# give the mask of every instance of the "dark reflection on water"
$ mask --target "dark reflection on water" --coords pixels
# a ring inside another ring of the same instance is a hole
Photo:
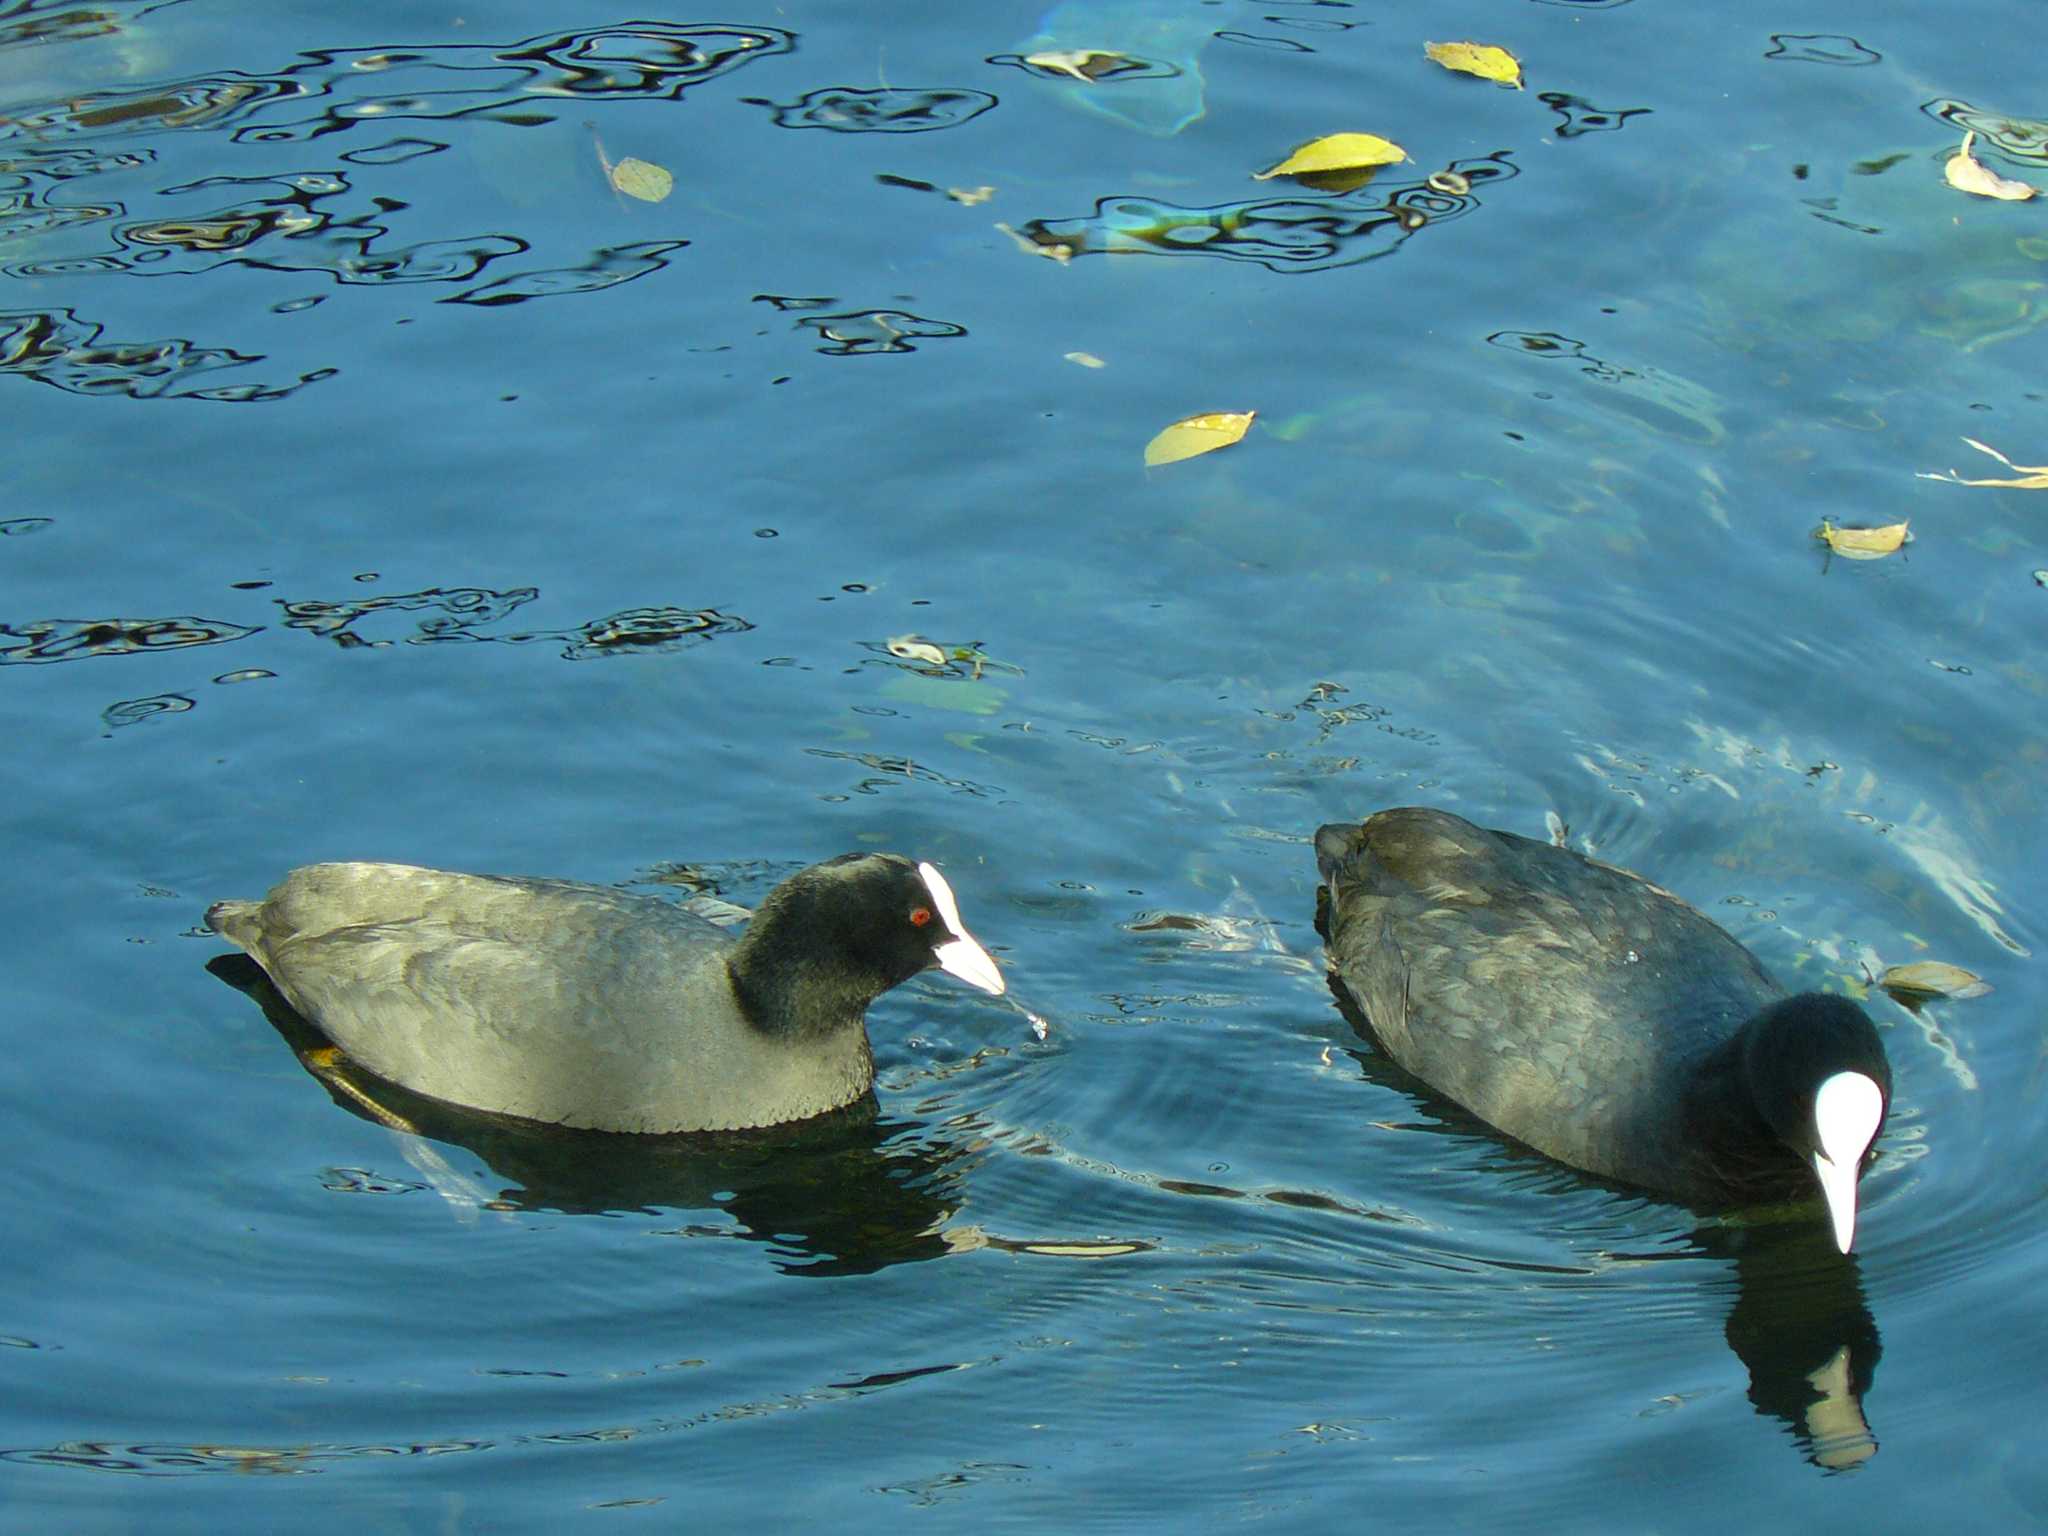
[[[39,144],[105,134],[234,128],[240,143],[301,142],[391,120],[446,120],[504,113],[518,106],[561,99],[679,99],[684,91],[756,59],[794,49],[794,35],[779,29],[688,26],[649,21],[531,38],[511,45],[465,44],[307,52],[272,76],[235,71],[28,104],[0,105],[0,144],[24,138]],[[276,108],[320,107],[315,116],[283,119]],[[526,121],[551,121],[552,114],[538,114]]]
[[[488,1209],[593,1214],[722,1208],[737,1225],[719,1229],[694,1222],[675,1235],[735,1238],[770,1245],[778,1269],[815,1277],[861,1274],[956,1251],[943,1225],[963,1200],[952,1165],[967,1149],[921,1134],[923,1126],[881,1119],[872,1093],[848,1109],[804,1123],[756,1132],[642,1137],[550,1128],[450,1106],[373,1077],[346,1060],[278,994],[261,970],[244,955],[222,955],[207,962],[214,975],[251,997],[337,1104],[378,1125],[468,1149],[503,1187],[486,1192],[449,1168],[442,1193],[459,1202],[474,1200]],[[359,1193],[367,1176],[384,1193],[425,1189],[428,1185],[367,1174],[345,1181]]]
[[[1811,1219],[1707,1222],[1690,1234],[1693,1250],[1731,1265],[1736,1285],[1723,1334],[1749,1374],[1749,1397],[1759,1413],[1782,1421],[1809,1462],[1833,1472],[1850,1470],[1875,1455],[1879,1447],[1861,1408],[1882,1352],[1877,1325],[1866,1303],[1857,1255],[1840,1255],[1817,1212]],[[1559,1193],[1583,1183],[1641,1199],[1647,1192],[1558,1165],[1437,1095],[1379,1051],[1346,1049],[1366,1079],[1424,1102],[1431,1118],[1404,1123],[1402,1129],[1437,1135],[1482,1137],[1501,1146],[1511,1162],[1556,1172]],[[1371,1026],[1333,983],[1330,991],[1339,1014],[1369,1043]],[[1667,1252],[1642,1256],[1668,1260],[1683,1256]]]
[[[777,126],[792,129],[821,129],[844,133],[923,133],[960,126],[996,106],[999,99],[987,93],[968,89],[932,89],[832,87],[811,92],[786,104],[758,98],[742,98],[749,104],[771,108]]]
[[[1135,195],[1100,198],[1093,215],[1076,218],[1038,218],[1019,227],[1020,238],[1063,259],[1092,254],[1142,254],[1172,256],[1210,256],[1253,263],[1278,273],[1322,272],[1388,256],[1422,229],[1463,217],[1483,206],[1478,190],[1520,174],[1504,149],[1490,156],[1453,161],[1449,169],[1470,188],[1464,193],[1437,189],[1446,183],[1441,172],[1400,181],[1376,178],[1353,191],[1326,197],[1296,195],[1257,198],[1206,207],[1186,207]]]
[[[258,632],[261,626],[251,627],[191,616],[146,619],[50,619],[0,623],[0,665],[41,664],[73,661],[95,657],[165,651],[237,641]]]
[[[628,609],[567,629],[490,633],[483,631],[539,596],[539,588],[524,587],[501,590],[468,588],[428,589],[413,593],[343,601],[277,599],[288,628],[310,631],[345,648],[389,646],[392,640],[366,638],[354,627],[363,620],[388,612],[429,613],[403,641],[414,646],[458,642],[487,642],[513,645],[556,643],[564,660],[588,660],[617,655],[669,651],[752,630],[756,626],[742,617],[712,609],[690,610],[666,605]]]
[[[194,378],[263,361],[263,355],[197,345],[184,337],[146,341],[102,341],[103,326],[66,310],[0,312],[0,374],[14,373],[76,395],[118,395],[132,399],[198,399],[232,403],[265,402],[286,399],[305,385],[333,377],[338,370],[323,367],[303,374],[293,383],[190,387]]]

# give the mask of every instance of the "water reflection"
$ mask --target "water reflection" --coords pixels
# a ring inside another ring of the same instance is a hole
[[[1278,273],[1313,272],[1354,265],[1391,254],[1411,236],[1427,227],[1463,217],[1483,206],[1478,191],[1520,174],[1506,152],[1458,160],[1443,170],[1397,182],[1377,178],[1349,191],[1321,197],[1300,193],[1266,196],[1205,207],[1186,207],[1132,194],[1100,198],[1092,216],[1032,219],[1016,231],[1021,240],[1063,260],[1090,254],[1205,256],[1250,262]]]
[[[1760,1415],[1781,1420],[1808,1461],[1829,1471],[1849,1470],[1874,1456],[1879,1446],[1861,1409],[1882,1352],[1878,1328],[1866,1302],[1857,1255],[1837,1253],[1821,1221],[1703,1222],[1690,1236],[1691,1251],[1731,1265],[1735,1291],[1723,1329],[1727,1342],[1749,1374],[1749,1398]],[[1430,1117],[1404,1122],[1401,1129],[1426,1134],[1482,1137],[1502,1144],[1511,1160],[1558,1171],[1560,1193],[1586,1183],[1642,1199],[1646,1192],[1573,1171],[1499,1135],[1492,1127],[1437,1095],[1375,1050],[1347,1050],[1368,1080],[1425,1102]],[[1333,986],[1339,1012],[1366,1040],[1370,1026]],[[1658,1259],[1689,1256],[1660,1251]]]
[[[1723,1330],[1728,1343],[1750,1372],[1749,1397],[1759,1415],[1781,1420],[1810,1462],[1829,1470],[1847,1470],[1875,1456],[1879,1445],[1861,1408],[1882,1354],[1880,1334],[1867,1304],[1857,1256],[1837,1254],[1818,1230],[1795,1227],[1745,1229],[1718,1225],[1697,1230],[1693,1240],[1703,1251],[1733,1262],[1737,1291]]]
[[[864,1274],[982,1244],[980,1233],[958,1242],[944,1225],[962,1203],[961,1164],[968,1145],[917,1135],[920,1126],[881,1119],[872,1093],[842,1112],[770,1131],[664,1137],[619,1135],[543,1127],[446,1105],[373,1077],[346,1060],[278,994],[262,971],[244,955],[222,955],[208,962],[208,970],[258,1003],[307,1071],[324,1085],[338,1106],[397,1132],[424,1182],[398,1181],[359,1170],[332,1170],[350,1193],[434,1190],[465,1211],[607,1213],[723,1209],[735,1225],[687,1224],[675,1236],[735,1238],[770,1245],[777,1269],[809,1276]],[[462,1148],[481,1160],[488,1188],[449,1165],[430,1141]]]

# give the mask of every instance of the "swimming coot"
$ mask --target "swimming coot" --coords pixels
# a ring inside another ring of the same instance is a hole
[[[290,1003],[359,1066],[406,1089],[454,1104],[552,1124],[611,1131],[655,1133],[753,1128],[812,1116],[856,1101],[874,1078],[864,1010],[878,995],[934,965],[993,995],[1005,991],[998,966],[962,925],[953,891],[936,867],[888,854],[848,854],[797,872],[772,890],[740,938],[660,898],[574,882],[461,874],[388,863],[325,863],[295,869],[260,902],[222,901],[205,914],[210,927],[252,955]]]
[[[1438,809],[1406,808],[1380,811],[1360,825],[1324,825],[1315,838],[1322,883],[1317,917],[1334,983],[1364,1017],[1378,1043],[1403,1069],[1500,1130],[1563,1163],[1701,1205],[1723,1205],[1810,1195],[1816,1177],[1843,1253],[1854,1240],[1857,1183],[1888,1108],[1892,1077],[1879,1035],[1863,1009],[1845,998],[1812,992],[1786,996],[1745,948],[1694,908],[1640,877],[1549,844],[1482,828]]]

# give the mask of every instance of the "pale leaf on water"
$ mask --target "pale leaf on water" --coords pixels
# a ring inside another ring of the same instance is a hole
[[[2048,489],[2048,466],[2027,466],[2017,465],[2001,452],[1977,440],[1964,437],[1963,441],[1973,448],[2020,472],[2021,478],[1963,478],[1952,468],[1945,473],[1918,472],[1917,477],[1944,481],[1970,486],[1980,486],[2034,489]]]
[[[1446,69],[1471,75],[1521,89],[1521,62],[1513,55],[1500,47],[1466,41],[1449,43],[1425,43],[1426,56]]]
[[[674,189],[673,175],[661,166],[628,156],[609,167],[609,180],[619,192],[643,201],[658,202],[668,197]]]
[[[1337,133],[1303,143],[1279,163],[1267,170],[1253,174],[1253,179],[1265,180],[1281,176],[1296,176],[1368,168],[1397,163],[1408,159],[1406,151],[1391,141],[1376,135],[1363,133]]]
[[[1139,62],[1114,52],[1094,49],[1077,49],[1039,52],[1024,56],[1024,63],[1033,67],[1070,75],[1083,83],[1092,83],[1105,73]]]
[[[1256,412],[1223,412],[1197,414],[1172,423],[1161,431],[1147,444],[1144,457],[1148,468],[1180,461],[1236,444],[1243,438],[1256,416]]]
[[[1878,985],[1891,994],[1918,998],[1939,997],[1961,1000],[1982,996],[1993,990],[1990,984],[1963,968],[1937,961],[1922,961],[1887,968],[1878,979]]]
[[[934,666],[945,666],[948,660],[946,653],[939,647],[914,634],[888,637],[886,647],[890,654],[900,659],[919,661]]]
[[[1911,539],[1908,523],[1904,522],[1876,527],[1843,527],[1824,520],[1814,535],[1826,542],[1833,552],[1849,559],[1876,559],[1895,552]]]
[[[1946,162],[1945,177],[1949,184],[1966,193],[1998,200],[2027,200],[2037,196],[2038,189],[2030,184],[2002,177],[1974,158],[1970,152],[1975,132],[1967,132],[1961,150]]]

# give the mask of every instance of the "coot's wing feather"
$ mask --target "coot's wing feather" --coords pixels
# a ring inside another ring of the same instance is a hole
[[[1634,875],[1532,840],[1486,831],[1440,811],[1411,808],[1377,814],[1360,827],[1324,829],[1317,847],[1328,891],[1326,922],[1332,966],[1390,1055],[1407,1070],[1493,1125],[1554,1157],[1619,1178],[1638,1178],[1644,1157],[1667,1157],[1679,1130],[1664,1107],[1677,1101],[1683,1071],[1776,990],[1749,955],[1696,911]]]

